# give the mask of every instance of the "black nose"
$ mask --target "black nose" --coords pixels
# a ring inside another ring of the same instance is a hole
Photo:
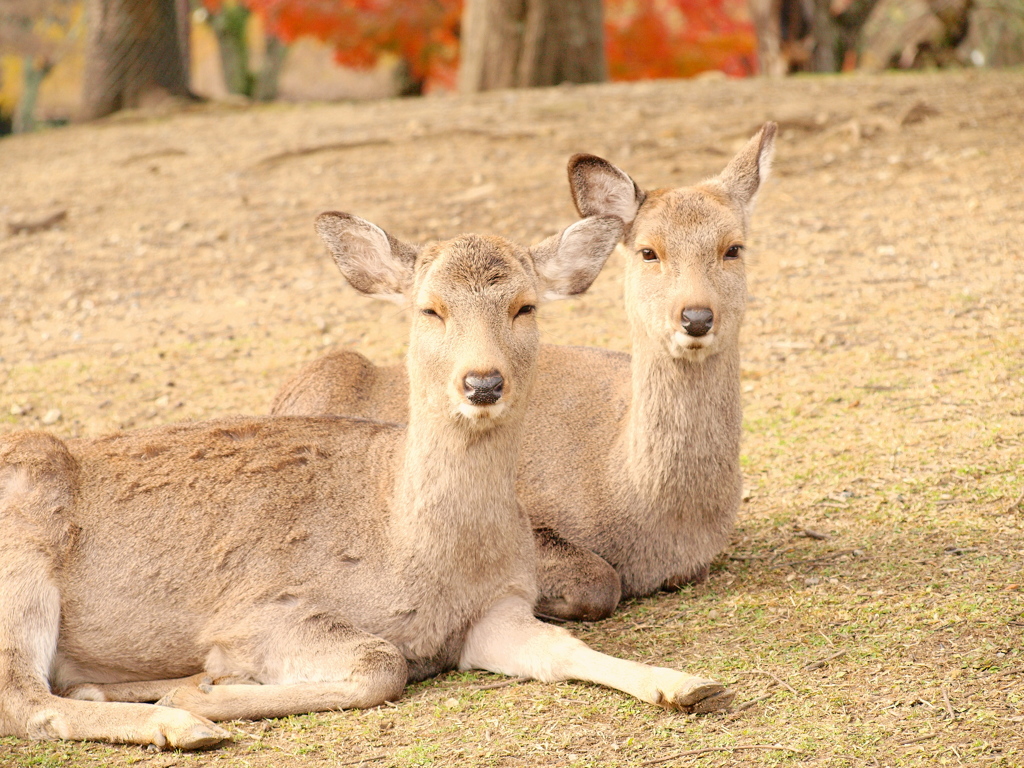
[[[683,328],[688,335],[695,337],[699,337],[703,336],[709,332],[713,325],[713,312],[707,308],[687,308],[683,310],[681,323]]]
[[[502,397],[504,381],[500,373],[496,369],[484,374],[472,372],[466,375],[464,379],[464,392],[468,400],[475,405],[488,405],[496,403]]]

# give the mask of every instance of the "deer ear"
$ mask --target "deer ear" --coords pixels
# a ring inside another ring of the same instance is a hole
[[[418,251],[416,247],[400,242],[372,223],[346,213],[326,212],[316,218],[316,231],[327,246],[337,266],[349,283],[360,293],[401,303],[413,282],[415,262]]]
[[[576,154],[568,161],[568,173],[570,188],[576,208],[582,217],[611,215],[619,217],[627,226],[632,223],[640,206],[645,198],[645,194],[627,174],[609,162],[597,156],[586,154]]]
[[[769,175],[774,154],[774,146],[777,129],[777,123],[767,122],[762,127],[735,156],[721,174],[715,179],[735,201],[739,203],[748,215],[752,210],[756,194],[760,186]]]
[[[624,227],[622,220],[616,216],[592,216],[580,220],[556,235],[552,236],[532,247],[530,252],[541,281],[540,292],[543,300],[557,300],[582,293],[588,289],[623,235]]]

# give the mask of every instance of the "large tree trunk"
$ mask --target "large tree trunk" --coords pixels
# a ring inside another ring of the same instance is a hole
[[[460,92],[473,92],[503,88],[556,85],[565,82],[579,83],[604,81],[607,77],[601,0],[467,0],[463,14],[459,87]]]
[[[87,43],[83,115],[87,119],[97,118],[121,109],[141,106],[145,99],[155,93],[184,97],[190,97],[186,48],[182,43],[187,32],[180,28],[178,0],[87,0],[89,33]]]

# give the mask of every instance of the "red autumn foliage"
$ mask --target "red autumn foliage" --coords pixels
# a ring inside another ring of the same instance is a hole
[[[264,19],[267,30],[286,42],[309,35],[334,46],[338,63],[359,68],[373,66],[384,51],[395,54],[407,63],[412,78],[426,83],[427,90],[454,88],[457,67],[459,24],[463,0],[237,0]],[[734,77],[753,73],[755,37],[742,0],[605,0],[606,49],[611,80],[624,80],[691,76],[706,70],[719,69]],[[204,0],[206,7],[214,13],[230,0]]]
[[[731,76],[745,76],[755,73],[756,37],[743,0],[605,0],[606,49],[610,80],[688,77],[710,70],[720,70]]]
[[[411,78],[434,87],[454,88],[458,49],[458,28],[463,0],[277,0],[203,0],[206,8],[216,14],[223,6],[236,2],[263,18],[266,31],[287,43],[301,37],[313,37],[334,47],[337,63],[358,68],[372,67],[382,53],[393,53],[407,63]]]
[[[461,14],[461,0],[422,0],[416,3],[405,0],[245,0],[268,21],[268,29],[287,42],[302,36],[311,36],[334,46],[337,63],[347,66],[366,67],[374,65],[381,54],[388,51],[406,62],[412,79],[429,83],[436,87],[453,87],[457,63],[459,18]]]

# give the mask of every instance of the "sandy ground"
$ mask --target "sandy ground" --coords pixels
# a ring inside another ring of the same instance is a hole
[[[437,736],[425,758],[383,727],[366,742],[367,713],[290,726],[240,725],[243,744],[223,757],[270,765],[251,743],[277,743],[271,762],[307,765],[294,733],[310,731],[322,759],[326,744],[362,744],[384,764],[637,764],[734,735],[737,743],[787,743],[793,749],[709,752],[700,765],[803,763],[827,765],[1023,764],[1024,493],[1024,73],[1020,70],[755,81],[652,82],[359,104],[200,109],[166,116],[134,116],[0,141],[0,431],[39,426],[68,437],[241,412],[262,413],[289,372],[333,343],[353,346],[383,364],[401,359],[407,319],[394,305],[363,299],[345,284],[312,232],[313,217],[327,208],[359,214],[404,239],[419,240],[478,230],[535,242],[575,219],[563,170],[569,155],[582,150],[605,156],[647,187],[683,185],[714,174],[766,118],[781,123],[774,176],[760,195],[747,267],[750,297],[743,342],[745,415],[744,464],[749,495],[735,539],[706,586],[629,605],[620,618],[579,630],[600,648],[657,662],[687,664],[733,681],[748,700],[779,695],[742,711],[740,721],[685,720],[686,744],[672,742],[671,716],[611,709],[590,718],[612,734],[539,753],[529,747],[541,737],[494,729]],[[612,260],[588,295],[543,309],[545,340],[628,349],[618,263]],[[412,690],[396,716],[416,723],[450,699],[453,679]],[[0,739],[0,760],[60,759],[61,749]],[[74,759],[134,762],[137,752],[94,746]],[[645,642],[643,626],[681,628],[669,645]],[[502,724],[533,684],[507,688]],[[834,649],[843,657],[809,673],[802,668]],[[63,219],[49,228],[13,233],[55,214]],[[805,527],[827,534],[824,542],[799,535]],[[587,687],[589,701],[609,694]]]

